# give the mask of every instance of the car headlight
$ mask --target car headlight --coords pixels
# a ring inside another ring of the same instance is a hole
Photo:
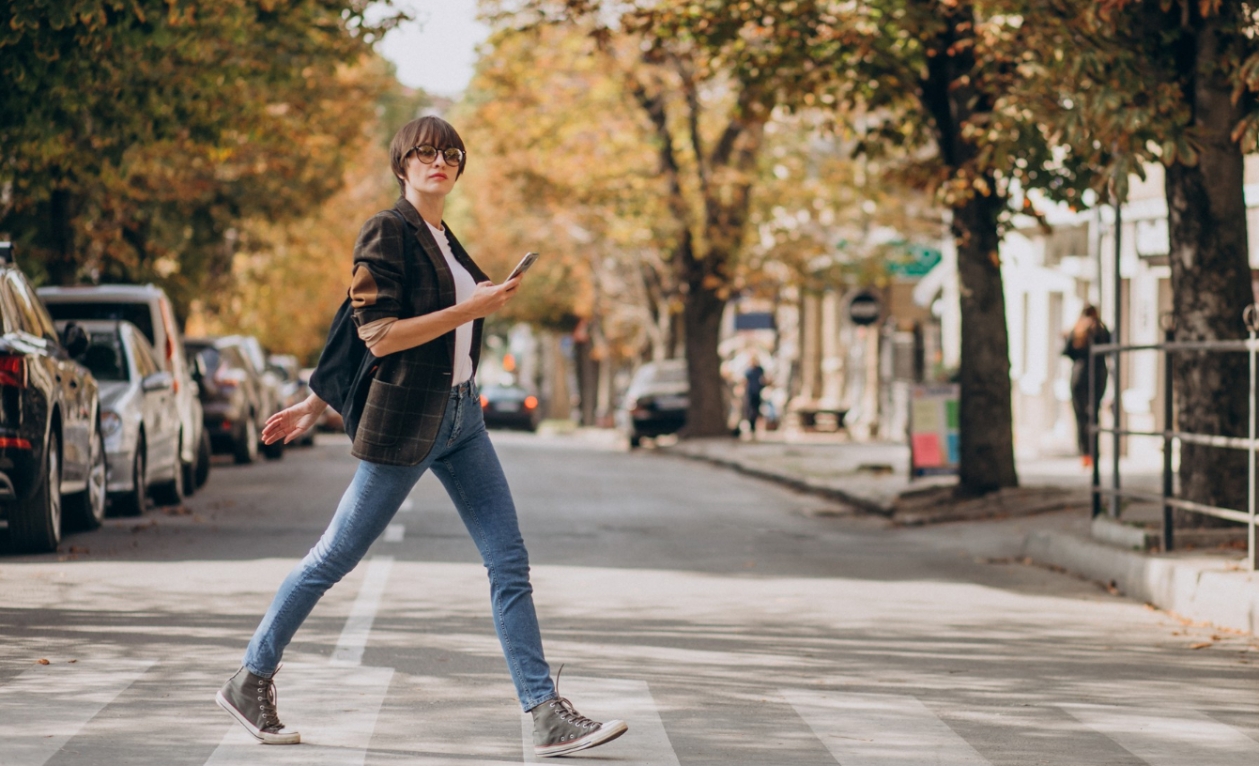
[[[102,412],[101,418],[102,434],[107,437],[114,435],[122,428],[122,419],[116,412],[106,410]]]

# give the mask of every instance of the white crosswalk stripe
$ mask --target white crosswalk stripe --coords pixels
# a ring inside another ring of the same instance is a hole
[[[386,528],[383,536],[384,542],[400,542],[404,539],[405,533],[405,525],[397,523],[395,524],[389,524]]]
[[[259,744],[241,725],[232,722],[217,749],[206,762],[206,766],[269,766],[273,764],[299,766],[360,766],[364,763],[382,705],[394,674],[391,668],[358,667],[350,668],[293,664],[286,666],[281,685],[284,691],[278,701],[282,719],[286,725],[299,730],[302,735],[302,744],[295,746],[268,746]]]
[[[413,511],[415,507],[414,501],[409,497],[402,502],[399,511],[404,513],[408,513]]]
[[[331,661],[333,665],[344,666],[356,666],[360,664],[380,602],[394,561],[393,557],[375,556],[369,563],[366,575],[342,632]]]
[[[583,759],[581,752],[561,759],[565,764],[603,762],[613,757],[618,766],[679,766],[679,761],[666,732],[658,708],[646,682],[634,680],[573,677],[563,676],[560,693],[571,701],[581,714],[595,720],[622,719],[629,724],[628,732],[615,741],[589,751],[590,759]],[[532,716],[526,712],[522,717],[524,763],[549,762],[554,759],[538,759],[533,753]]]
[[[1092,729],[1106,736],[1151,766],[1252,766],[1259,762],[1259,744],[1236,729],[1194,711],[1137,709],[1094,705],[1063,705],[1063,709]]]
[[[783,689],[781,693],[829,751],[842,766],[989,766],[989,762],[915,697],[906,695],[859,694]]]
[[[0,688],[0,764],[7,766],[41,766],[60,750],[78,731],[152,666],[153,661],[119,660],[87,660],[72,664],[60,662],[27,670]]]

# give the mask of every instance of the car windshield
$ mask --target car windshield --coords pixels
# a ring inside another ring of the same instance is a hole
[[[685,364],[655,364],[643,367],[635,374],[632,385],[635,389],[654,384],[683,384],[688,382],[687,371]]]
[[[44,301],[55,320],[118,320],[130,322],[140,329],[151,343],[156,343],[150,306],[144,303],[78,302]]]
[[[199,356],[203,361],[206,375],[213,375],[219,365],[220,357],[218,350],[212,346],[200,346],[193,344],[187,344],[186,348],[190,356]]]
[[[129,371],[121,340],[117,333],[91,333],[90,343],[82,358],[84,364],[98,381],[129,381]]]

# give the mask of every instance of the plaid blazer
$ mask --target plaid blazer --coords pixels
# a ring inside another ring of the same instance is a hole
[[[455,343],[454,330],[431,342],[382,357],[372,380],[351,453],[359,459],[386,465],[417,465],[430,453],[443,418],[452,386]],[[434,237],[417,211],[404,197],[393,206],[405,220],[405,224],[387,210],[377,214],[363,226],[355,246],[350,295],[356,326],[384,318],[418,316],[456,305],[456,293],[452,275]],[[489,280],[444,224],[453,255],[478,283]],[[471,354],[475,373],[480,354],[483,320],[474,321]],[[409,271],[404,267],[404,237],[414,237],[419,246],[410,248],[414,260]]]

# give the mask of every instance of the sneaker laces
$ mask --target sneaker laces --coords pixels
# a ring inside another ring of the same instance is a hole
[[[284,727],[279,719],[277,705],[278,699],[275,685],[272,679],[268,678],[258,677],[258,684],[255,690],[257,694],[256,700],[259,704],[259,708],[262,718],[260,729],[267,730],[278,730]]]
[[[603,724],[588,718],[577,711],[571,701],[559,695],[559,681],[564,667],[562,664],[556,674],[555,687],[557,696],[549,703],[558,708],[561,720],[583,728],[597,728]]]

